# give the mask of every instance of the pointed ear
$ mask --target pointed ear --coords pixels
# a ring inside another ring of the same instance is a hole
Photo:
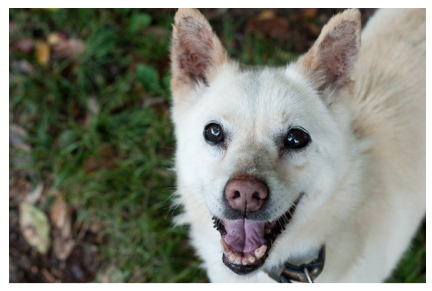
[[[357,9],[349,9],[333,17],[323,28],[319,37],[313,46],[304,56],[300,58],[297,64],[305,72],[308,77],[312,79],[313,84],[321,91],[326,89],[339,90],[350,82],[350,78],[357,56],[360,46],[361,15]]]
[[[230,61],[225,50],[206,19],[197,9],[179,9],[175,16],[175,24],[173,27],[171,52],[172,74],[171,87],[174,95],[186,93],[191,89],[200,84],[208,85],[212,77],[220,66]]]

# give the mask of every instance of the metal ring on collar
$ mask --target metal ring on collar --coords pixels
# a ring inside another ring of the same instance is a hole
[[[295,282],[314,283],[314,281],[321,273],[324,267],[325,259],[325,246],[323,245],[320,250],[317,258],[312,261],[308,263],[297,266],[292,264],[287,261],[281,267],[272,269],[271,271],[267,273],[271,278],[280,283],[291,283]]]

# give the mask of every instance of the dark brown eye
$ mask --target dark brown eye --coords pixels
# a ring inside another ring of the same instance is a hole
[[[297,129],[291,129],[288,133],[288,134],[285,140],[285,148],[290,149],[299,149],[304,147],[309,143],[310,139],[309,135],[305,132],[303,130]]]
[[[213,145],[219,144],[223,142],[224,140],[224,133],[222,128],[219,124],[213,123],[209,123],[205,128],[204,133],[204,137],[207,142]]]

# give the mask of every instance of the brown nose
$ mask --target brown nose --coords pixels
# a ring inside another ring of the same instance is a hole
[[[229,180],[225,188],[225,196],[230,207],[236,210],[247,213],[259,210],[262,206],[265,200],[268,196],[268,189],[266,185],[255,177],[251,175],[243,174],[236,174]]]

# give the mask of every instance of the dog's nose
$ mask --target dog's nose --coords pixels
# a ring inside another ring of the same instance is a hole
[[[231,177],[227,184],[225,188],[225,196],[229,206],[234,209],[239,211],[248,213],[259,210],[262,206],[268,196],[268,189],[266,185],[261,181],[255,177],[251,175],[245,174],[236,174]]]

